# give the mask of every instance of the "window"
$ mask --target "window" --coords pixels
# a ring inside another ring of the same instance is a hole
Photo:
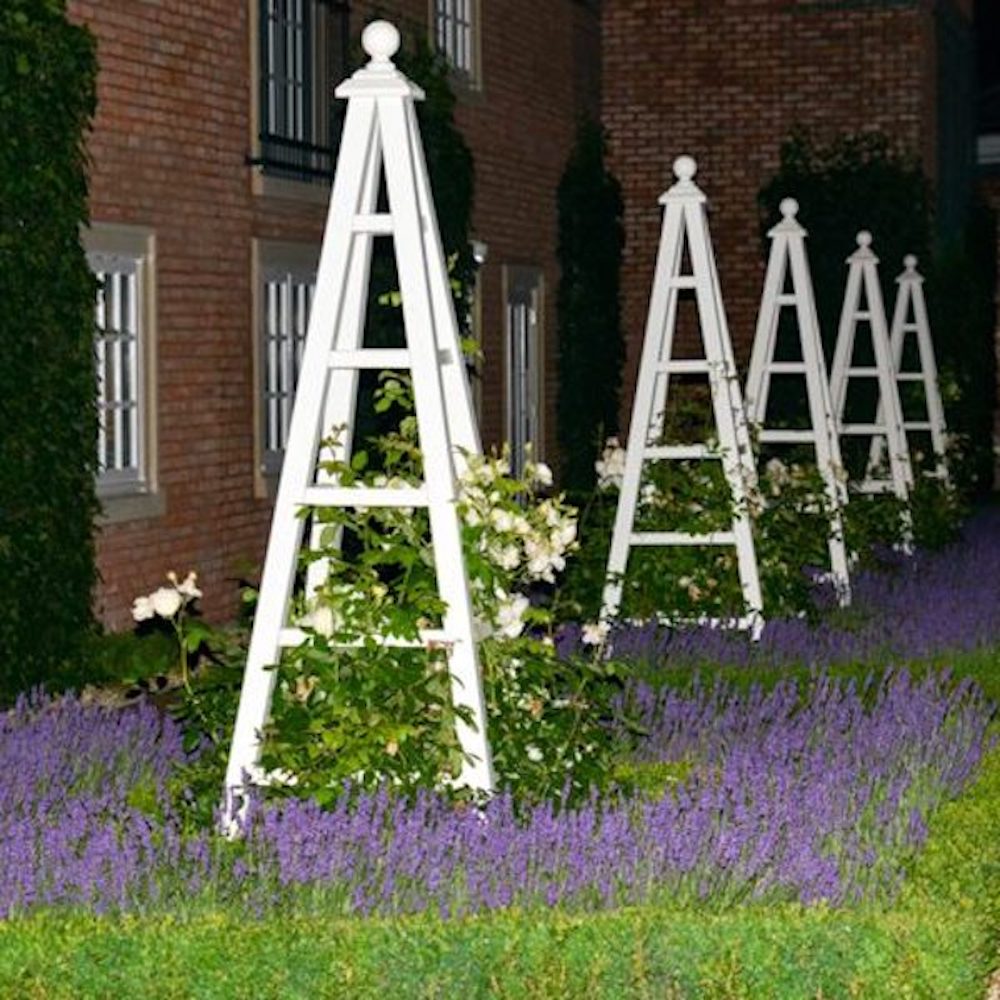
[[[348,8],[345,0],[255,0],[257,21],[258,151],[252,162],[274,177],[325,184],[333,177],[334,140],[338,130],[338,103],[332,99],[332,90],[346,74]]]
[[[295,389],[300,368],[315,287],[318,250],[305,245],[269,243],[259,243],[257,253],[259,278],[257,300],[259,338],[260,432],[261,471],[266,477],[279,474],[289,432]]]
[[[158,505],[121,503],[117,501],[154,494],[153,429],[155,410],[153,403],[153,323],[155,314],[153,296],[154,238],[150,232],[133,227],[96,224],[82,234],[89,265],[99,283],[95,303],[95,354],[98,418],[98,493],[109,517],[148,516],[159,511]]]
[[[510,444],[512,473],[520,476],[529,457],[540,460],[541,432],[541,317],[542,275],[536,268],[505,268],[506,300],[506,340],[505,359],[506,381],[506,436]]]
[[[479,0],[433,0],[433,29],[436,49],[447,59],[457,74],[473,84],[478,84],[478,12]]]

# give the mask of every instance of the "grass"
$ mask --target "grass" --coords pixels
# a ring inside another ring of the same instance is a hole
[[[916,860],[896,905],[835,910],[826,906],[748,905],[736,908],[649,906],[576,916],[549,910],[514,911],[447,923],[431,916],[366,920],[282,913],[251,922],[237,912],[193,906],[188,913],[129,917],[99,917],[54,911],[0,924],[0,997],[216,998],[378,997],[619,998],[746,997],[981,998],[996,955],[1000,934],[1000,748],[991,750],[975,783],[958,799],[943,806],[931,817],[929,842]],[[1000,651],[993,650],[923,663],[925,669],[945,665],[976,678],[995,699],[1000,693]],[[855,665],[837,673],[867,672],[869,666]]]
[[[190,917],[104,918],[50,914],[0,925],[0,995],[24,997],[206,998],[409,997],[589,998],[748,997],[979,998],[995,952],[1000,901],[1000,791],[1000,750],[993,750],[976,785],[934,817],[930,843],[917,862],[900,901],[891,909],[834,910],[824,906],[756,906],[720,911],[642,907],[584,916],[568,916],[557,911],[514,912],[450,923],[426,916],[384,921],[283,917],[247,923],[228,912],[201,913]]]

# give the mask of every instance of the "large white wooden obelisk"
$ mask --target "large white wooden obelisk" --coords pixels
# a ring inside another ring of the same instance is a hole
[[[888,475],[881,475],[869,466],[863,481],[855,487],[861,493],[894,493],[903,503],[907,502],[913,479],[903,420],[902,409],[890,349],[885,312],[878,273],[878,259],[871,248],[872,236],[867,230],[857,234],[858,249],[847,258],[849,269],[831,374],[831,393],[839,435],[885,439],[887,445]],[[872,422],[845,422],[848,386],[851,379],[876,379],[878,394],[875,417]],[[874,365],[854,365],[856,327],[862,321],[867,321],[871,333]]]
[[[782,220],[769,231],[771,246],[745,393],[748,421],[757,427],[759,444],[806,444],[813,448],[831,512],[828,546],[832,578],[842,605],[850,603],[850,584],[847,552],[841,511],[848,499],[813,288],[805,244],[807,232],[797,219],[798,204],[793,198],[785,198],[780,205]],[[810,421],[809,428],[771,428],[767,426],[767,409],[772,375],[804,376]],[[799,337],[801,361],[774,361],[782,307],[794,307]],[[787,278],[791,291],[784,292]]]
[[[676,182],[659,200],[665,209],[648,316],[631,417],[623,478],[613,530],[600,618],[608,622],[619,613],[630,550],[637,546],[735,546],[745,613],[738,619],[739,626],[758,630],[763,606],[752,532],[748,495],[756,477],[749,435],[707,222],[705,195],[693,181],[697,165],[690,156],[681,156],[673,163]],[[720,459],[734,500],[734,512],[730,530],[699,534],[680,531],[635,531],[635,523],[643,466],[650,461]],[[720,449],[714,449],[707,444],[661,444],[669,378],[681,374],[707,375]],[[695,292],[704,357],[695,359],[672,358],[679,294],[684,288]],[[682,273],[685,244],[690,254],[691,274]]]
[[[938,376],[938,371],[923,288],[924,278],[916,269],[917,259],[915,255],[905,255],[904,269],[896,279],[897,291],[889,337],[897,384],[918,383],[923,389],[927,420],[907,419],[903,412],[903,424],[908,443],[913,447],[911,433],[929,432],[935,459],[935,468],[927,473],[948,483],[950,478],[947,461],[947,430]],[[918,369],[902,370],[908,333],[916,335]],[[877,468],[883,455],[883,441],[879,438],[872,442],[870,453],[870,465]]]
[[[438,588],[447,607],[442,629],[422,631],[418,642],[391,636],[374,637],[385,646],[421,647],[432,645],[447,648],[454,705],[467,709],[473,724],[455,723],[465,762],[460,782],[479,790],[492,791],[494,780],[481,676],[474,637],[472,610],[456,502],[461,452],[481,452],[414,104],[424,96],[390,61],[400,45],[398,30],[386,21],[368,24],[361,41],[371,61],[336,89],[348,102],[286,454],[280,480],[226,776],[224,812],[230,829],[243,807],[247,783],[267,781],[259,766],[261,733],[268,716],[281,649],[301,644],[308,635],[288,620],[304,526],[302,508],[423,507],[428,510]],[[317,470],[321,440],[333,427],[348,428],[339,446],[348,453],[355,416],[359,370],[408,370],[411,374],[424,466],[424,482],[416,487],[346,488]],[[378,349],[363,347],[367,292],[373,239],[377,234],[393,237],[407,347]],[[321,584],[327,567],[313,565],[307,583],[312,592]],[[377,212],[378,189],[384,173],[388,212]]]

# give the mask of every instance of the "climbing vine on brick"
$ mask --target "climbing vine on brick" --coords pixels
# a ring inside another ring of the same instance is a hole
[[[96,49],[90,32],[67,21],[64,0],[6,0],[0,7],[0,119],[3,123],[0,168],[0,460],[0,701],[26,686],[52,678],[61,664],[73,658],[92,623],[91,600],[96,576],[92,530],[95,511],[96,428],[93,307],[95,287],[79,238],[79,226],[87,221],[87,178],[84,139],[95,109]]]

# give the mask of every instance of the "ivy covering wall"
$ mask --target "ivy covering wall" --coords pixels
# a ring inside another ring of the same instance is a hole
[[[594,463],[605,438],[618,432],[622,369],[625,353],[620,317],[620,273],[624,243],[623,204],[620,186],[605,166],[606,144],[602,128],[587,120],[579,126],[576,142],[558,188],[558,232],[557,255],[561,271],[557,297],[559,361],[559,388],[557,430],[560,453],[561,485],[572,492],[592,489],[595,480]]]
[[[90,32],[67,21],[64,0],[6,0],[0,7],[0,208],[0,598],[0,699],[49,677],[75,655],[92,624],[91,599],[96,576],[92,532],[95,511],[96,428],[93,311],[95,284],[80,243],[79,226],[87,220],[87,177],[83,141],[95,108],[96,50]]]

